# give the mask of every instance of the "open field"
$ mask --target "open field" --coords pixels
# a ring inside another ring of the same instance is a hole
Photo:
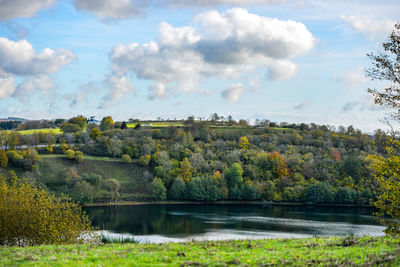
[[[371,237],[363,237],[359,238],[351,237],[335,237],[327,238],[285,239],[257,240],[223,241],[192,242],[186,243],[146,244],[125,244],[42,246],[30,247],[0,247],[0,265],[63,266],[186,266],[229,266],[233,265],[248,266],[350,266],[358,265],[373,266],[381,265],[398,266],[400,262],[400,239],[388,237],[375,238]]]
[[[28,130],[14,131],[22,135],[27,135],[37,133],[47,133],[58,134],[62,134],[62,132],[60,128],[44,128],[40,129],[32,129]]]
[[[139,123],[143,126],[144,125],[150,125],[151,123],[151,127],[160,128],[172,126],[178,127],[182,127],[183,125],[183,123],[181,122],[177,122],[159,121],[152,122],[150,121],[142,121]],[[138,123],[127,123],[128,128],[134,128],[137,124]]]

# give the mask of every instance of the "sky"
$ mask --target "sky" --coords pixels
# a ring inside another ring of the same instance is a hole
[[[384,83],[373,82],[363,74],[372,64],[366,53],[382,51],[381,45],[392,31],[400,13],[400,2],[396,0],[378,1],[358,0],[171,0],[0,0],[0,117],[22,117],[30,119],[68,118],[76,115],[95,116],[99,119],[110,114],[115,120],[140,119],[181,119],[190,116],[209,118],[213,112],[238,119],[267,119],[271,121],[297,123],[301,122],[334,125],[352,126],[369,132],[386,126],[380,122],[388,110],[374,104],[372,96],[367,92],[368,88],[382,88]]]

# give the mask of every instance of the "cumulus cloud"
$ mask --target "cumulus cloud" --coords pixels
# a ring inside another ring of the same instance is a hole
[[[384,19],[380,19],[373,16],[349,16],[341,15],[340,19],[347,22],[351,26],[353,30],[364,34],[368,39],[372,39],[378,37],[386,37],[394,28],[396,21],[392,20]]]
[[[53,74],[57,72],[63,67],[69,64],[75,57],[74,53],[69,50],[63,49],[59,49],[53,50],[49,48],[44,49],[38,53],[36,53],[32,45],[26,40],[21,40],[16,42],[0,36],[0,76],[15,75],[25,76],[36,75]]]
[[[136,17],[142,14],[144,9],[147,5],[148,1],[146,0],[92,0],[75,0],[74,3],[78,10],[83,10],[88,11],[93,13],[102,19],[122,19],[130,17]]]
[[[234,8],[225,12],[211,11],[199,14],[194,20],[195,27],[175,27],[165,22],[161,23],[158,39],[145,44],[136,43],[116,46],[110,54],[113,72],[120,76],[130,73],[135,73],[138,78],[153,81],[150,91],[154,92],[158,91],[165,92],[169,91],[184,92],[198,91],[198,85],[201,80],[209,78],[216,78],[225,80],[238,79],[250,73],[254,73],[261,68],[265,70],[271,80],[287,79],[295,75],[299,68],[291,59],[309,51],[314,47],[315,39],[307,29],[304,24],[290,20],[286,21],[250,14],[247,10],[240,8]],[[227,90],[235,93],[225,94],[226,98],[235,101],[233,95],[240,95],[240,89],[233,89]],[[165,97],[165,93],[159,94],[150,93],[153,98],[158,96]]]
[[[285,0],[184,0],[186,1],[178,0],[74,0],[75,7],[79,10],[82,10],[90,12],[102,19],[113,19],[115,20],[141,16],[149,6],[155,6],[163,8],[168,7],[174,8],[197,7],[203,7],[221,5],[229,5],[242,6],[254,4],[271,4],[283,2]]]
[[[27,40],[21,40],[16,42],[0,36],[0,78],[2,81],[2,97],[12,96],[19,99],[24,99],[34,93],[42,94],[47,94],[55,86],[49,75],[55,74],[75,59],[74,53],[65,49],[59,49],[53,50],[48,47],[37,53],[32,46]],[[24,79],[21,83],[16,86],[14,81],[14,77],[18,77]],[[7,90],[8,94],[4,93],[4,85],[13,90]]]
[[[11,19],[17,17],[31,17],[35,15],[39,10],[52,6],[57,0],[0,0],[0,20],[6,20]]]
[[[237,102],[239,101],[241,96],[246,90],[246,88],[240,83],[229,86],[222,91],[222,97],[226,99],[230,102]]]
[[[109,91],[106,96],[104,96],[102,105],[98,107],[101,108],[107,108],[112,106],[117,105],[119,99],[120,99],[124,96],[129,93],[133,93],[134,91],[134,87],[133,85],[125,76],[109,75],[105,81],[104,80],[104,84],[108,89],[109,87]]]
[[[45,95],[49,93],[54,87],[54,83],[53,82],[48,76],[40,75],[39,76],[31,77],[22,83],[17,86],[15,91],[12,96],[16,98],[23,99],[27,98],[28,97],[34,93],[44,94]]]
[[[359,71],[346,71],[333,76],[336,80],[337,82],[342,83],[349,89],[353,89],[358,87],[368,81],[368,78],[363,74],[361,70]]]
[[[16,86],[13,78],[12,77],[10,78],[0,78],[0,99],[4,99],[10,96],[14,93]]]

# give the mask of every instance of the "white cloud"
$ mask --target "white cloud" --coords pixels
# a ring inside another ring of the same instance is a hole
[[[150,89],[149,99],[160,99],[168,97],[170,95],[170,91],[166,88],[165,84],[159,83],[153,83],[150,88]]]
[[[16,42],[0,36],[0,76],[15,75],[23,76],[53,74],[59,71],[63,67],[69,64],[76,57],[72,51],[64,49],[59,49],[53,50],[49,48],[44,49],[38,53],[36,53],[32,45],[26,40],[21,40]]]
[[[300,68],[291,60],[297,56],[309,51],[314,47],[315,39],[307,29],[304,24],[289,20],[285,21],[270,18],[248,13],[245,9],[235,8],[222,13],[215,11],[209,11],[196,16],[194,20],[196,27],[175,27],[165,22],[161,23],[157,42],[152,41],[142,45],[137,43],[116,46],[110,54],[114,72],[120,76],[132,72],[140,79],[150,80],[160,88],[167,88],[179,92],[199,91],[198,85],[201,80],[209,78],[216,78],[225,80],[238,79],[261,68],[268,72],[268,77],[272,80],[286,79],[294,76]]]
[[[48,76],[40,75],[38,76],[32,77],[26,80],[22,83],[18,85],[15,91],[12,96],[20,99],[24,99],[34,93],[45,95],[49,93],[54,87],[54,83],[53,82]]]
[[[222,97],[226,99],[230,102],[237,102],[239,101],[241,96],[246,90],[246,88],[241,83],[237,83],[237,84],[232,85],[224,89],[222,93]]]
[[[74,3],[78,10],[85,10],[93,13],[102,19],[122,19],[130,17],[136,17],[142,14],[143,10],[147,5],[148,1],[144,0],[83,0],[75,0]]]
[[[84,10],[92,13],[102,19],[124,19],[133,17],[137,17],[145,13],[146,9],[152,6],[156,6],[162,8],[168,7],[173,8],[198,7],[202,7],[222,5],[247,6],[249,5],[258,4],[264,5],[285,2],[285,0],[183,0],[111,0],[74,0],[75,7],[79,10]]]
[[[346,71],[334,76],[335,79],[339,82],[344,83],[344,84],[348,89],[352,89],[356,88],[365,83],[369,80],[362,72],[361,70],[357,71]]]
[[[98,108],[107,108],[118,104],[118,100],[122,98],[124,96],[129,93],[133,93],[134,91],[134,87],[133,85],[125,76],[109,75],[105,81],[104,80],[104,84],[108,89],[109,87],[109,91],[106,96],[104,96],[102,105]]]
[[[15,84],[14,80],[11,76],[11,78],[0,78],[0,99],[4,99],[8,97],[14,93],[16,87]]]
[[[343,15],[339,18],[349,23],[353,30],[363,33],[368,39],[373,39],[377,37],[387,37],[394,28],[396,21],[387,19],[378,18],[370,15],[360,16],[347,16]]]
[[[39,10],[52,6],[57,0],[0,0],[0,20],[6,20],[11,19],[17,17],[31,17],[35,15]]]

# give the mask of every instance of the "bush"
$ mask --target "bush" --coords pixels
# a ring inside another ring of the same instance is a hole
[[[71,149],[69,149],[65,151],[65,154],[68,159],[74,159],[75,157],[75,151]]]
[[[166,189],[161,179],[157,178],[154,178],[149,187],[149,190],[151,194],[151,196],[157,200],[165,200],[166,198]]]
[[[78,163],[82,163],[84,160],[84,156],[83,152],[79,151],[76,151],[75,154],[75,159]]]
[[[319,203],[331,203],[334,201],[334,197],[335,195],[331,187],[327,183],[321,182],[316,184],[311,185],[307,188],[306,195],[306,202],[314,204]]]
[[[0,245],[15,246],[27,246],[46,244],[55,244],[78,243],[91,242],[96,238],[89,220],[87,216],[82,213],[80,206],[71,202],[59,199],[38,188],[24,180],[16,179],[8,186],[4,181],[0,183]]]
[[[176,178],[169,190],[168,194],[170,199],[180,199],[184,198],[185,188],[185,183],[182,178]]]
[[[127,154],[124,154],[122,157],[122,161],[127,164],[131,163],[132,161],[131,157]]]

